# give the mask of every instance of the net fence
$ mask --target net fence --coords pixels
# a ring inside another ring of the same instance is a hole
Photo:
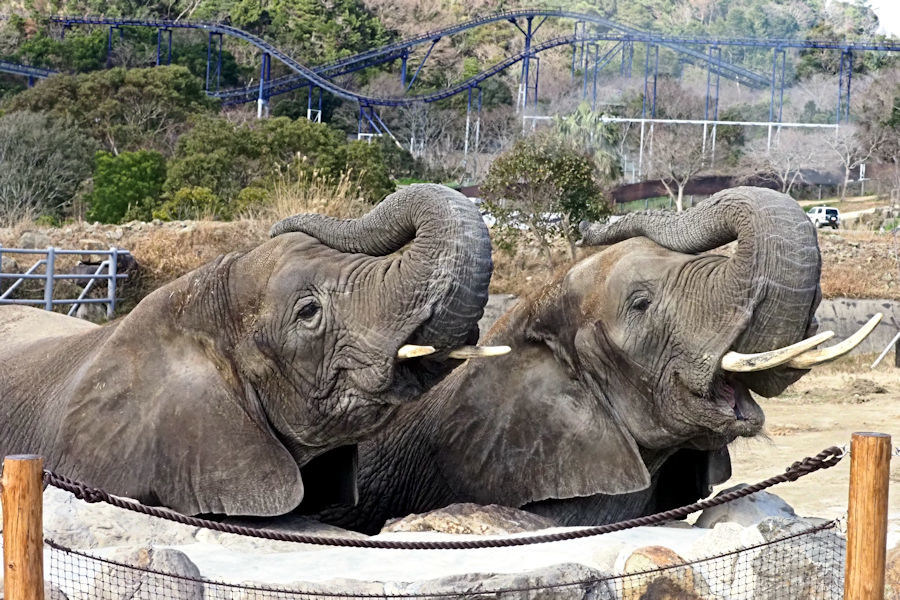
[[[159,600],[170,599],[210,600],[395,598],[534,599],[648,600],[841,599],[846,543],[836,520],[814,525],[803,521],[793,521],[789,525],[761,531],[764,541],[699,559],[685,560],[673,551],[660,546],[647,546],[631,551],[626,559],[617,561],[617,572],[607,572],[583,563],[569,563],[521,573],[472,573],[406,581],[367,581],[347,579],[310,582],[304,575],[303,553],[299,553],[293,569],[296,583],[274,586],[263,583],[218,581],[202,577],[198,568],[180,550],[168,548],[132,549],[112,557],[66,547],[49,539],[45,541],[46,597],[56,600],[107,599]],[[407,554],[414,573],[417,558],[415,551]],[[507,548],[506,552],[521,552],[516,548]]]

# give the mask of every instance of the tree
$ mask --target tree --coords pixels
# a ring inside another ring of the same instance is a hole
[[[804,182],[804,170],[818,169],[823,166],[821,149],[824,142],[820,133],[803,132],[796,129],[784,129],[777,134],[773,144],[767,147],[767,139],[759,139],[753,142],[743,156],[740,164],[746,172],[746,179],[761,179],[775,184],[780,191],[789,195],[795,184]]]
[[[652,147],[649,163],[648,173],[650,177],[658,177],[675,204],[677,213],[683,211],[684,189],[692,178],[703,170],[707,160],[702,141],[702,133],[699,126],[662,124],[657,123],[650,133]]]
[[[70,115],[82,130],[90,134],[112,154],[149,147],[169,155],[178,136],[188,128],[188,117],[193,114],[211,112],[215,105],[205,94],[202,83],[184,67],[172,66],[140,69],[117,68],[78,75],[60,75],[49,78],[14,97],[10,103],[10,111],[48,112],[57,116]]]
[[[91,175],[91,158],[98,145],[75,128],[70,121],[30,112],[20,112],[0,117],[0,225],[9,225],[21,218],[33,218],[39,215],[61,216],[73,198],[80,184]]]
[[[497,220],[495,227],[497,236],[508,243],[523,234],[530,236],[538,242],[550,265],[554,267],[551,251],[553,239],[563,239],[567,241],[571,258],[575,259],[575,242],[578,237],[578,224],[583,220],[597,220],[609,212],[594,171],[591,157],[567,144],[558,135],[540,134],[518,141],[510,151],[497,158],[491,166],[481,189],[488,209]]]
[[[873,129],[868,136],[858,125],[844,125],[831,136],[825,136],[826,145],[831,151],[831,155],[836,158],[841,167],[843,174],[843,179],[840,188],[840,197],[842,201],[846,196],[847,188],[850,182],[853,171],[872,158],[888,134],[884,129]]]
[[[134,152],[124,152],[116,156],[106,152],[99,152],[95,159],[94,188],[89,200],[88,219],[105,223],[118,223],[130,218],[148,219],[154,207],[158,204],[166,174],[165,158],[159,153],[145,150]]]

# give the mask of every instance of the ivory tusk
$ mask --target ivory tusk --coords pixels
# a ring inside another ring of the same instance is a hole
[[[854,348],[866,338],[878,324],[883,317],[882,313],[877,313],[854,334],[841,342],[827,348],[807,351],[799,355],[788,362],[789,367],[800,369],[808,369],[812,367],[835,359],[845,354]]]
[[[769,369],[783,364],[832,337],[835,333],[831,331],[825,331],[789,346],[766,352],[751,354],[743,354],[732,351],[727,353],[722,359],[721,366],[723,370],[734,372],[751,372]]]
[[[449,352],[448,357],[456,359],[465,359],[485,357],[490,357],[503,355],[509,353],[512,349],[508,346],[461,346]]]
[[[401,360],[430,355],[436,351],[433,346],[428,346],[410,345],[408,344],[401,347],[397,352],[397,358]]]

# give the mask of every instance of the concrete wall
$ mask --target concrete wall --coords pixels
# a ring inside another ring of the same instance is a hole
[[[822,301],[816,314],[819,324],[819,331],[830,330],[835,331],[835,337],[825,344],[830,345],[844,339],[853,333],[873,315],[877,312],[881,312],[885,315],[881,322],[861,345],[853,353],[880,353],[900,330],[900,302],[889,300],[864,300],[840,298]],[[517,297],[507,294],[491,295],[485,310],[485,315],[480,323],[482,335],[486,333],[495,320],[515,303]]]

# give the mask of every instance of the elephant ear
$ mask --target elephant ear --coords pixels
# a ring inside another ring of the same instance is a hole
[[[63,457],[80,457],[62,461],[61,472],[100,486],[115,485],[115,493],[166,506],[186,514],[212,513],[217,514],[271,516],[287,513],[300,503],[305,493],[299,467],[268,426],[252,392],[236,390],[225,366],[218,366],[202,348],[165,348],[119,340],[115,335],[103,345],[82,378],[63,419],[61,438],[64,442]]]
[[[437,442],[442,450],[434,454],[446,483],[458,494],[463,494],[478,502],[519,506],[546,499],[633,492],[649,487],[650,479],[635,442],[613,415],[573,377],[548,346],[542,343],[525,343],[506,356],[493,359],[489,370],[481,364],[468,366],[472,371],[470,380],[475,389],[491,389],[493,397],[470,397],[463,388],[458,393],[459,402],[441,419],[446,438]],[[497,372],[510,374],[498,382]]]

